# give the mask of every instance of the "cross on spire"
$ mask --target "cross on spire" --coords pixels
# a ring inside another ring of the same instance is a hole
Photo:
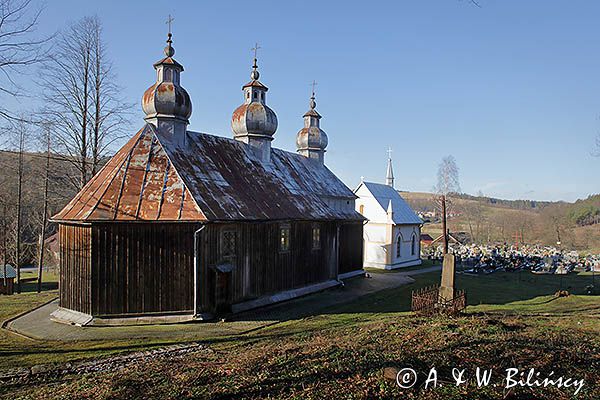
[[[311,84],[312,88],[312,97],[316,96],[315,95],[315,86],[319,84],[314,80],[313,80]]]
[[[250,50],[254,52],[254,59],[256,63],[257,58],[257,54],[259,49],[261,49],[261,48],[258,43],[255,43],[255,47],[254,47]]]
[[[174,20],[174,18],[169,14],[166,22],[165,22],[168,26],[168,34],[171,34],[172,32],[172,23]]]
[[[387,151],[388,155],[388,159],[391,159],[392,158],[391,154],[392,156],[392,149],[390,146]]]

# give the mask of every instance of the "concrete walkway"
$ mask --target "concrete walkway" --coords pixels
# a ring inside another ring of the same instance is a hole
[[[297,299],[248,312],[234,315],[227,322],[206,322],[154,325],[107,327],[92,326],[88,327],[80,327],[57,323],[50,320],[50,314],[58,308],[58,300],[30,312],[10,322],[6,328],[25,336],[36,339],[65,341],[153,339],[170,339],[175,341],[211,339],[241,334],[279,322],[318,314],[325,309],[354,300],[360,297],[383,290],[401,286],[414,282],[411,276],[441,270],[440,265],[421,269],[402,272],[369,273],[370,278],[357,277],[346,281],[344,288],[338,287]]]

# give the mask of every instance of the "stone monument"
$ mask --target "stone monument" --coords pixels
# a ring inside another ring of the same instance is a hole
[[[442,270],[441,285],[439,289],[439,293],[440,301],[445,303],[450,302],[454,299],[455,291],[454,289],[455,287],[454,283],[455,279],[455,255],[448,253],[444,255]]]

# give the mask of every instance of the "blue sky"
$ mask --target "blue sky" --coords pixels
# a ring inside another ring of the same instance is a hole
[[[249,79],[252,45],[258,40],[261,81],[270,87],[268,103],[278,115],[279,125],[273,146],[293,151],[296,132],[302,127],[302,114],[306,112],[311,80],[317,80],[317,110],[323,115],[322,126],[330,138],[325,163],[353,188],[363,175],[367,180],[384,181],[387,146],[392,146],[397,187],[409,191],[430,191],[435,181],[437,165],[443,156],[451,153],[458,161],[462,191],[506,198],[571,201],[600,191],[600,158],[591,157],[595,137],[600,130],[600,1],[552,1],[480,0],[480,9],[466,0],[392,1],[355,2],[349,1],[118,1],[77,1],[55,0],[47,2],[40,28],[42,32],[53,32],[86,15],[97,14],[104,23],[105,37],[126,98],[136,102],[136,125],[143,124],[139,100],[144,90],[154,82],[152,63],[161,58],[165,39],[167,14],[173,14],[175,58],[186,67],[181,82],[191,95],[194,108],[190,128],[230,137],[230,114],[242,101],[241,85]]]

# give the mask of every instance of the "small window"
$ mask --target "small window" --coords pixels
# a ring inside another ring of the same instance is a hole
[[[282,252],[286,252],[290,250],[290,227],[287,225],[285,225],[280,227],[280,251]]]
[[[359,210],[360,214],[363,214],[364,216],[364,205],[360,205]]]
[[[415,235],[412,236],[411,247],[411,253],[414,257],[416,250],[416,239]]]
[[[397,239],[396,248],[396,256],[397,258],[401,257],[401,247],[402,237],[399,235]]]
[[[221,253],[222,257],[226,258],[230,258],[235,257],[236,254],[237,236],[236,232],[232,230],[223,230],[221,237]]]
[[[316,226],[313,226],[312,231],[312,250],[316,250],[321,248],[321,242],[320,227]]]
[[[253,94],[253,98],[256,99],[257,99],[257,94],[258,96],[257,92],[254,92]]]

